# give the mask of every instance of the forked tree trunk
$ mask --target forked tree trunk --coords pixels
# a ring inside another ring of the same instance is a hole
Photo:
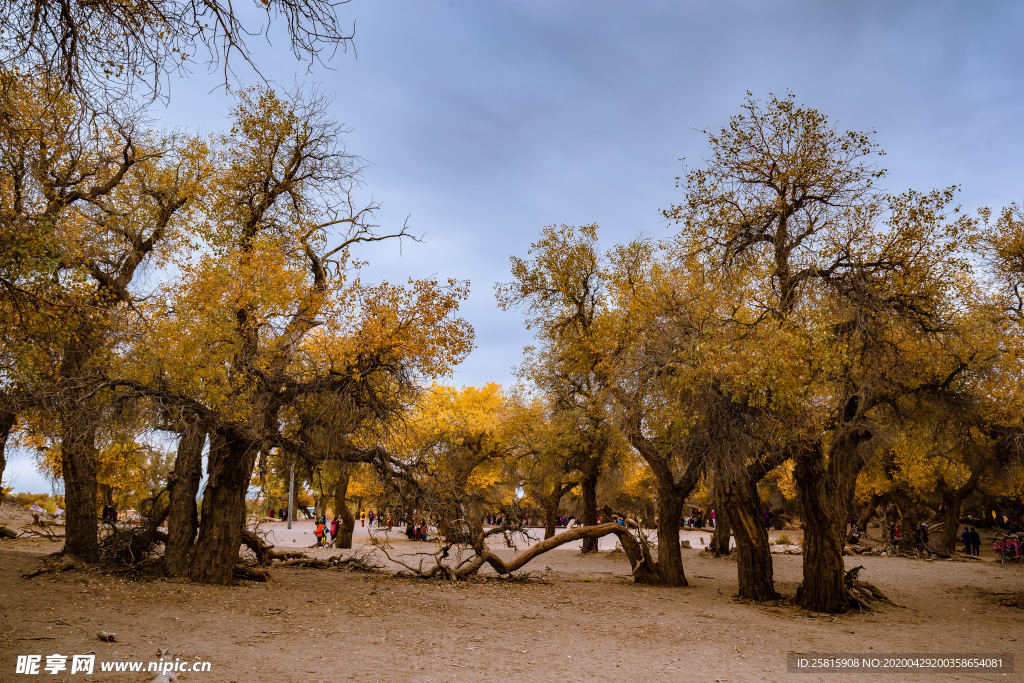
[[[169,498],[167,543],[163,559],[165,573],[170,576],[186,576],[189,570],[189,557],[193,547],[198,527],[198,508],[196,499],[202,475],[202,453],[206,438],[206,431],[200,424],[193,422],[186,425],[180,433],[174,468],[168,478]]]
[[[211,444],[208,460],[208,480],[203,494],[202,514],[198,538],[194,547],[189,575],[194,582],[209,584],[227,584],[232,582],[246,516],[245,498],[258,450],[257,446],[241,440],[233,435],[214,432],[211,436]]]
[[[584,526],[593,526],[597,524],[597,504],[596,491],[598,480],[598,469],[596,463],[585,472],[581,483],[582,505],[582,522]],[[595,537],[583,537],[582,552],[587,553],[597,552],[599,539]]]
[[[345,549],[351,549],[355,523],[355,518],[346,501],[347,490],[350,482],[351,475],[347,470],[338,481],[335,491],[335,510],[340,522],[337,535],[334,542],[334,547]]]
[[[848,399],[846,411],[850,418],[838,427],[829,450],[827,461],[817,444],[808,444],[795,454],[794,476],[802,508],[804,539],[803,583],[799,591],[800,606],[810,610],[831,613],[846,612],[850,603],[845,584],[845,569],[843,555],[846,518],[851,506],[856,480],[866,460],[859,446],[872,438],[871,432],[858,426],[863,404],[857,394]]]
[[[555,535],[557,526],[557,520],[560,502],[564,496],[576,486],[576,483],[568,484],[564,484],[560,481],[556,481],[551,493],[548,497],[545,504],[545,534],[544,539],[547,540]]]
[[[739,589],[739,596],[746,599],[760,601],[776,599],[778,595],[774,588],[772,559],[769,544],[768,533],[760,514],[760,499],[758,495],[756,483],[746,478],[740,482],[736,482],[730,491],[732,503],[730,519],[736,540]]]
[[[659,519],[658,534],[658,557],[656,565],[660,585],[669,586],[687,586],[682,560],[679,534],[680,530],[680,519],[685,502],[685,496],[678,496],[672,488],[659,487],[658,513]]]

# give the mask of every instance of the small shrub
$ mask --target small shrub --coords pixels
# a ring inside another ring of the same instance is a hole
[[[776,539],[775,544],[778,545],[790,545],[794,542],[789,538],[787,534],[783,533]]]

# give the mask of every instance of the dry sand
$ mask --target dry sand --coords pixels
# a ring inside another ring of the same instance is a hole
[[[731,598],[737,591],[735,562],[684,549],[684,563],[691,587],[677,589],[639,586],[630,583],[628,562],[619,551],[586,556],[564,548],[547,553],[526,568],[543,573],[545,583],[512,583],[494,580],[456,584],[341,571],[277,568],[272,582],[211,588],[178,581],[131,581],[98,573],[69,572],[26,580],[20,576],[59,546],[45,540],[0,541],[0,681],[35,680],[14,674],[16,654],[96,654],[99,660],[155,660],[159,648],[168,648],[176,657],[211,661],[212,672],[181,674],[180,681],[431,681],[694,680],[698,681],[855,680],[859,675],[787,674],[787,652],[1013,653],[1023,671],[1024,610],[1002,604],[1009,593],[1024,590],[1024,566],[983,561],[933,561],[886,557],[846,557],[847,566],[863,565],[862,578],[875,584],[901,605],[835,617],[808,613],[785,601],[769,605],[748,604]],[[871,680],[1024,680],[1020,674],[870,674]],[[777,588],[791,598],[801,578],[800,556],[774,555]],[[44,680],[150,681],[154,674],[108,673],[93,677],[41,675]],[[412,562],[429,545],[397,540],[392,547]],[[98,630],[116,632],[118,642],[104,643],[95,638]],[[314,550],[318,556],[352,551]]]

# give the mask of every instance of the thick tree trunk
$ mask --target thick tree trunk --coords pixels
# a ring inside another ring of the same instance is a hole
[[[6,447],[8,438],[16,423],[17,419],[17,415],[12,411],[1,410],[0,413],[0,480],[2,482],[6,464]],[[0,504],[2,506],[3,496],[0,492]]]
[[[956,547],[959,536],[959,521],[963,498],[956,492],[944,492],[942,497],[943,499],[943,528],[940,540],[940,548],[948,552],[953,553],[956,551]]]
[[[335,510],[340,522],[338,532],[334,542],[335,547],[345,549],[351,549],[355,523],[355,518],[346,501],[347,490],[350,482],[351,474],[346,471],[338,481],[335,492]]]
[[[555,536],[559,504],[562,497],[557,492],[561,489],[556,485],[554,493],[547,498],[545,509],[545,530],[544,539],[547,540]]]
[[[88,562],[99,561],[99,546],[97,516],[97,481],[95,465],[95,427],[87,410],[77,401],[70,399],[61,412],[61,464],[64,483],[66,517],[65,528],[66,538],[63,553],[69,557]]]
[[[846,500],[840,500],[833,477],[826,469],[820,457],[811,454],[796,458],[794,473],[802,510],[804,537],[803,583],[800,590],[800,603],[803,608],[815,611],[831,613],[845,612],[848,606],[847,594],[844,583],[845,571],[843,556],[843,534],[845,523]]]
[[[680,519],[685,502],[685,496],[677,496],[675,491],[670,488],[659,487],[658,513],[659,519],[657,572],[660,585],[671,586],[688,586],[683,569],[679,534],[680,530]]]
[[[736,482],[730,492],[733,503],[731,507],[730,520],[736,540],[739,587],[739,596],[746,599],[760,601],[776,599],[778,595],[774,588],[773,577],[773,566],[767,530],[760,514],[760,500],[755,483],[745,478],[743,482]]]
[[[174,468],[168,478],[169,498],[168,521],[168,538],[163,559],[165,573],[170,576],[186,576],[189,570],[189,560],[198,528],[198,508],[196,499],[202,475],[202,453],[206,438],[206,430],[197,423],[190,423],[180,432]]]
[[[581,484],[582,504],[582,525],[587,526],[593,526],[597,524],[597,501],[596,492],[598,480],[598,468],[596,464],[585,471]],[[595,537],[583,537],[582,552],[587,553],[597,552],[599,539]]]
[[[717,556],[723,556],[730,554],[731,524],[729,511],[727,505],[723,497],[719,495],[715,500],[716,525],[709,546],[709,550]]]
[[[212,432],[208,461],[208,480],[204,491],[199,534],[192,555],[190,578],[198,583],[227,584],[232,581],[245,522],[245,498],[258,450],[257,445],[247,443],[230,434]]]

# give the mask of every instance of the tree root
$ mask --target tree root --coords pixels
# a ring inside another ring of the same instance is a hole
[[[234,571],[234,578],[262,582],[270,582],[272,578],[269,572],[258,568],[242,564],[236,564]]]
[[[87,569],[87,566],[76,560],[69,558],[61,558],[55,562],[50,560],[44,561],[43,565],[34,570],[27,572],[22,575],[22,579],[29,579],[47,573],[59,573],[72,570],[83,571]]]
[[[327,559],[312,558],[298,553],[286,553],[290,555],[300,555],[300,557],[295,557],[278,562],[274,567],[298,567],[324,569],[345,569],[351,571],[373,572],[383,569],[383,565],[374,563],[367,557],[356,555],[343,558],[338,555]]]
[[[863,566],[858,566],[846,572],[844,579],[849,605],[863,611],[872,611],[875,603],[881,602],[895,606],[902,607],[889,598],[873,584],[859,580],[859,574]]]

